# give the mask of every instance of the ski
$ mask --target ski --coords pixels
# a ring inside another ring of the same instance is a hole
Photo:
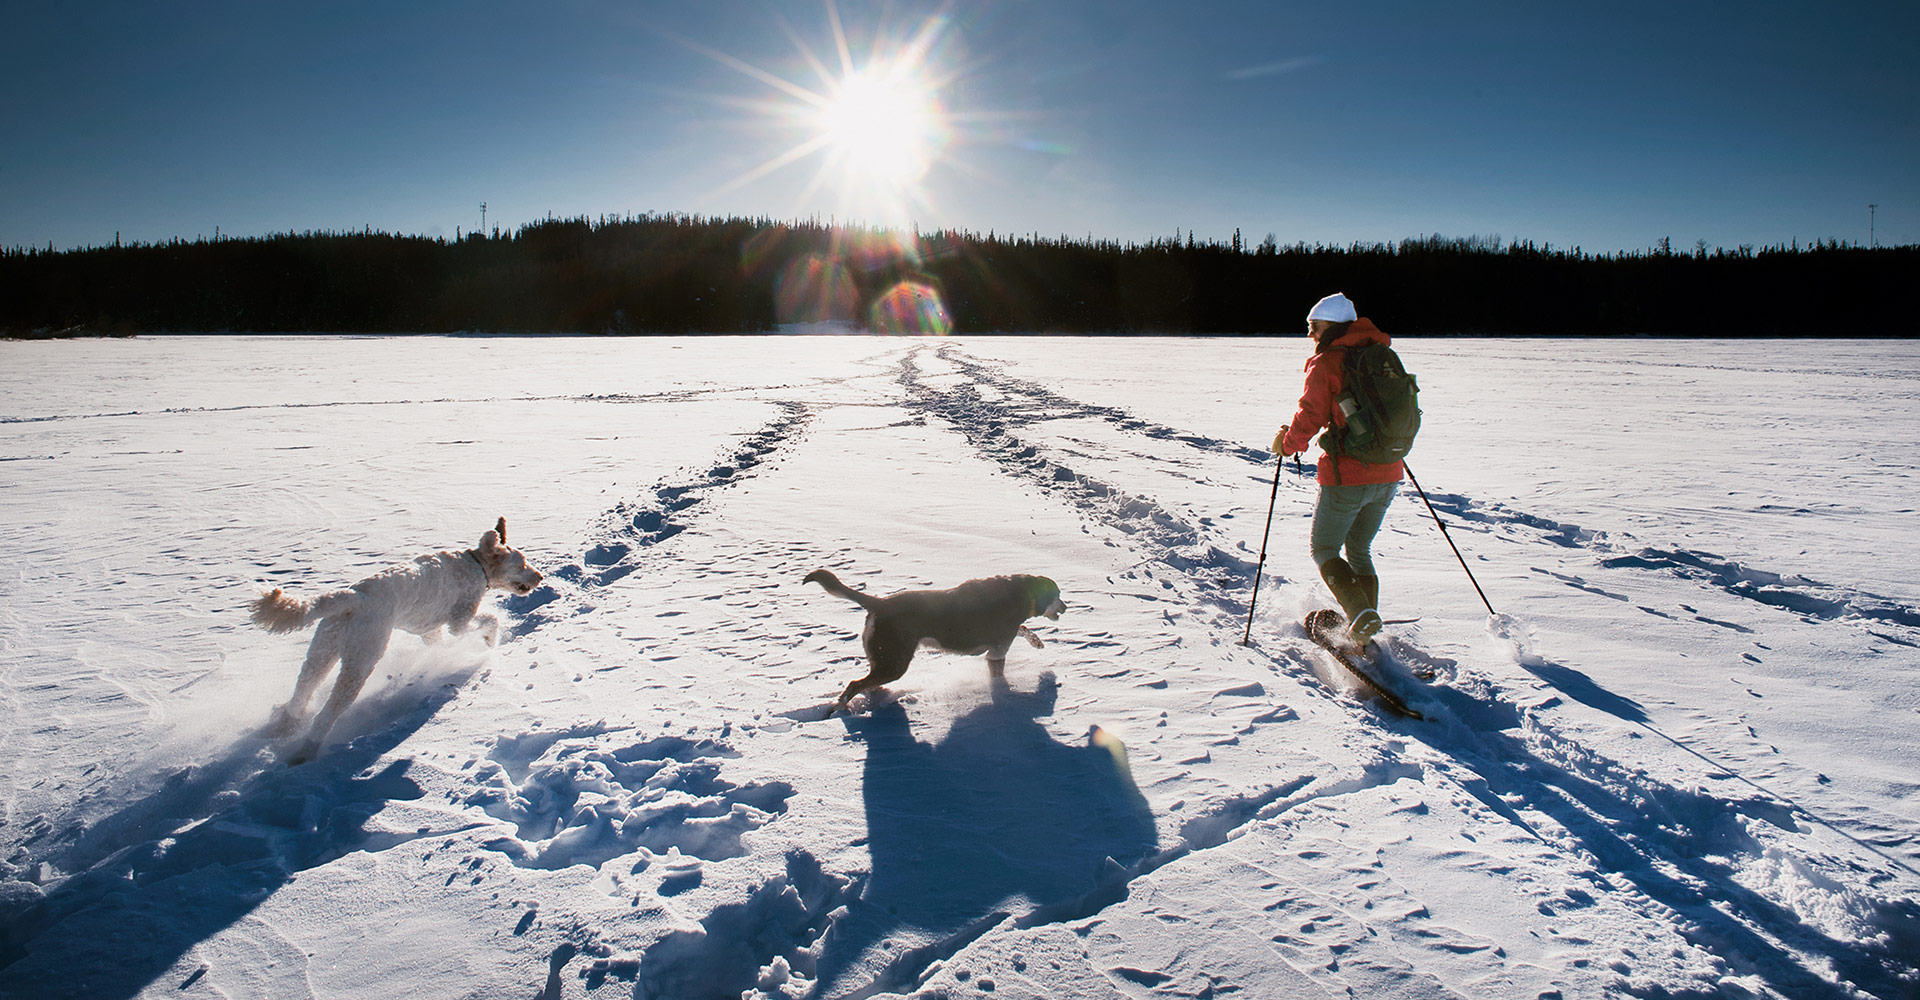
[[[1367,657],[1360,651],[1345,642],[1341,627],[1345,622],[1338,613],[1330,610],[1316,610],[1308,614],[1303,624],[1309,637],[1362,682],[1393,712],[1411,719],[1424,720],[1424,716],[1382,684],[1371,672]]]

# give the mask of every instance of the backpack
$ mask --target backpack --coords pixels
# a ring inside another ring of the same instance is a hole
[[[1368,464],[1393,464],[1408,455],[1421,423],[1416,377],[1406,372],[1396,353],[1388,346],[1376,343],[1347,348],[1343,363],[1343,389],[1334,401],[1347,420],[1345,427],[1330,427],[1320,438],[1321,448],[1336,457],[1344,455]]]

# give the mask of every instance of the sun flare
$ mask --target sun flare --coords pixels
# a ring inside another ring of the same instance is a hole
[[[791,137],[791,144],[725,182],[709,196],[741,187],[802,161],[813,160],[818,166],[797,196],[798,203],[809,204],[822,190],[836,192],[837,217],[882,225],[906,225],[932,208],[931,175],[941,165],[954,165],[957,121],[979,116],[956,116],[943,105],[942,89],[953,81],[946,47],[950,22],[945,15],[932,16],[901,33],[878,31],[870,38],[850,38],[839,17],[837,6],[829,0],[827,8],[836,60],[824,59],[789,29],[797,50],[797,64],[762,66],[695,44],[693,48],[772,89],[772,96],[736,102],[778,132]]]
[[[926,173],[939,143],[941,112],[933,93],[908,71],[869,68],[848,73],[836,85],[818,112],[816,125],[832,156],[851,174],[897,187],[918,182]]]

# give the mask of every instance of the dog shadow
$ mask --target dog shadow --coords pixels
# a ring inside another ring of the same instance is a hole
[[[1034,692],[1019,692],[995,678],[991,701],[958,718],[937,744],[917,740],[904,705],[889,702],[843,721],[851,736],[867,744],[863,793],[872,871],[860,897],[833,921],[821,955],[817,996],[834,996],[836,981],[852,978],[886,987],[910,980],[931,960],[945,956],[1006,914],[1022,916],[1068,908],[1104,889],[1103,877],[1157,851],[1157,833],[1150,809],[1119,755],[1107,746],[1056,741],[1035,719],[1052,714],[1057,688],[1049,673]],[[897,935],[905,939],[890,952],[873,946]]]
[[[249,733],[204,763],[178,770],[156,789],[88,826],[49,861],[57,870],[73,872],[40,898],[0,900],[0,982],[20,996],[70,996],[117,1000],[146,992],[192,948],[247,916],[298,873],[358,850],[384,850],[422,835],[369,831],[367,821],[393,801],[421,798],[424,791],[407,775],[411,761],[392,760],[375,773],[370,769],[428,720],[455,692],[448,686],[384,727],[299,767],[277,767],[272,742],[261,732]]]

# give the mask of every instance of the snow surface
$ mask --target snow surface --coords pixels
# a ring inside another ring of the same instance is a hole
[[[1275,463],[1263,449],[1297,395],[1305,339],[841,338],[156,338],[0,344],[0,547],[10,564],[0,636],[0,993],[24,997],[1097,997],[1920,996],[1920,594],[1913,444],[1920,439],[1920,343],[1402,340],[1428,416],[1413,467],[1499,614],[1488,615],[1415,493],[1402,491],[1376,547],[1392,634],[1391,682],[1432,720],[1403,721],[1364,699],[1296,624],[1328,599],[1304,553],[1314,487],[1285,468],[1250,645],[1241,645]],[[471,546],[498,515],[550,584],[503,607],[503,642],[399,640],[318,761],[288,768],[260,726],[292,687],[305,639],[249,626],[243,604],[264,586],[316,594],[430,550]],[[903,680],[832,720],[823,709],[860,672],[860,609],[800,580],[819,566],[878,594],[1001,573],[1042,572],[1061,583],[1070,610],[992,682],[978,657],[924,652]]]

